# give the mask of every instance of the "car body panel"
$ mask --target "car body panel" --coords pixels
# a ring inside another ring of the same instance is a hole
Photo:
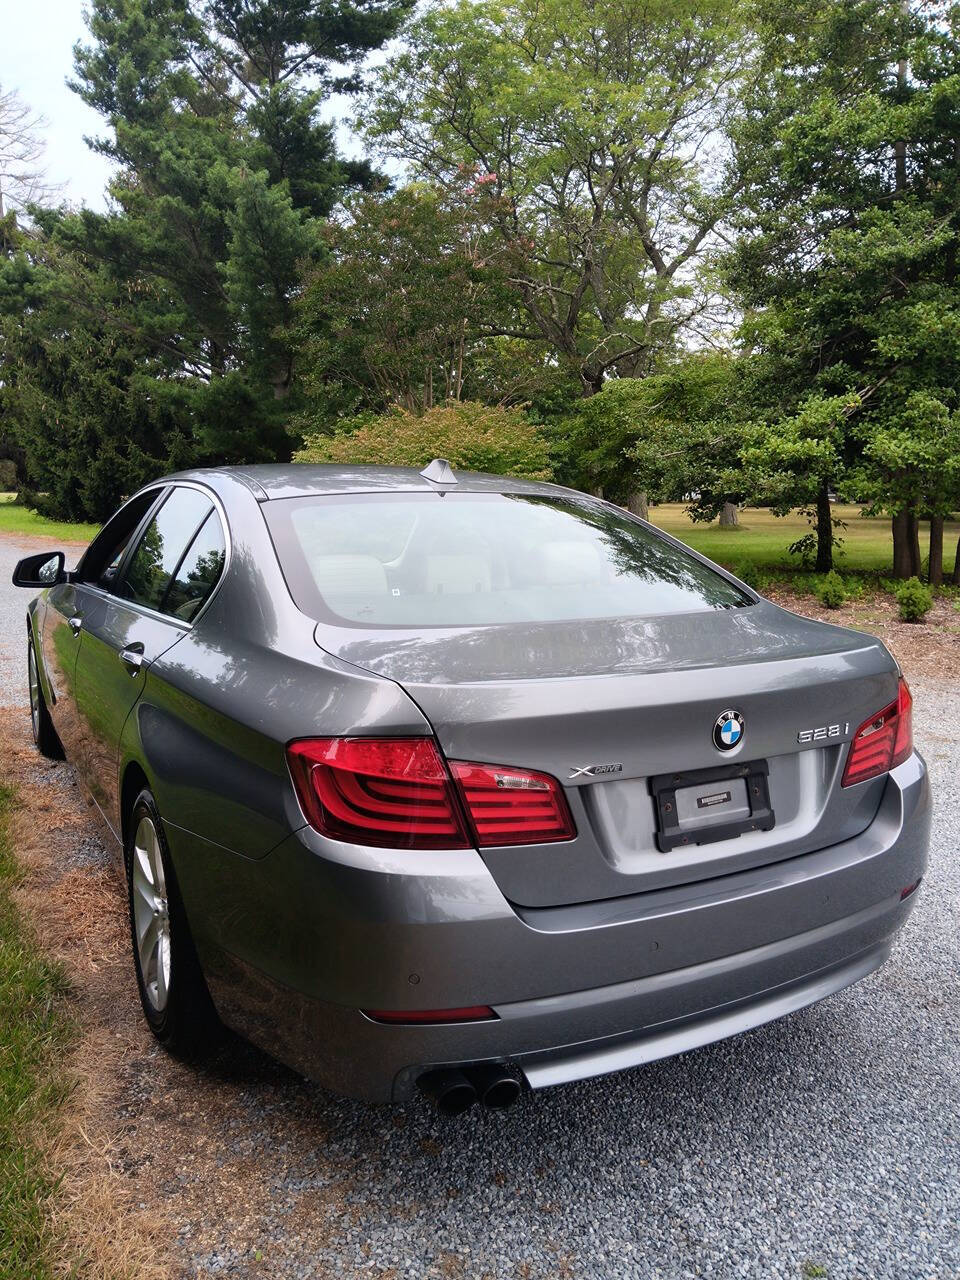
[[[121,825],[118,782],[120,738],[126,719],[142,694],[150,665],[184,636],[186,630],[171,619],[157,616],[88,585],[77,590],[77,608],[83,622],[75,673],[77,710],[83,729],[77,763],[96,802],[111,828],[119,833]],[[128,650],[143,663],[139,668],[127,668],[120,655]]]
[[[71,582],[64,582],[48,589],[39,597],[35,614],[35,638],[39,660],[39,672],[49,713],[68,757],[73,760],[79,759],[83,741],[83,730],[77,708],[75,678],[77,661],[83,633],[72,629],[69,619],[78,617],[79,587]]]

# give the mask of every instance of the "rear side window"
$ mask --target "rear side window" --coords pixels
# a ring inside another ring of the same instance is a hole
[[[211,501],[197,490],[177,486],[170,494],[146,528],[125,569],[116,593],[123,598],[156,610],[160,610],[175,574],[193,540],[213,509]]]
[[[223,530],[217,512],[211,511],[186,553],[169,586],[162,610],[183,621],[191,622],[213,590],[222,573],[225,560],[225,542]]]
[[[747,606],[753,600],[718,572],[627,515],[587,498],[520,493],[446,492],[312,496],[267,502],[263,507],[291,592],[302,610],[327,621],[374,627],[448,626],[648,616]]]

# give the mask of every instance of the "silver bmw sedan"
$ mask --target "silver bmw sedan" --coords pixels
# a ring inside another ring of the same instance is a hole
[[[420,1087],[445,1112],[509,1105],[520,1092],[635,1066],[757,1026],[848,986],[885,962],[925,870],[931,802],[924,764],[912,746],[910,693],[893,659],[877,638],[791,615],[665,534],[615,506],[554,485],[455,472],[440,459],[426,468],[267,466],[190,471],[149,484],[120,508],[69,573],[59,552],[22,560],[13,580],[42,591],[27,609],[26,642],[33,729],[40,751],[69,757],[122,849],[127,873],[133,964],[145,1016],[156,1037],[175,1053],[197,1052],[224,1023],[326,1087],[366,1100],[406,1100]]]

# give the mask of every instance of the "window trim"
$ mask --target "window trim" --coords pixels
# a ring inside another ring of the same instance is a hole
[[[225,549],[224,564],[218,581],[195,616],[188,623],[135,601],[126,599],[94,582],[77,584],[85,589],[94,591],[113,603],[130,609],[144,616],[163,621],[186,632],[192,629],[203,617],[221,589],[230,567],[233,547],[230,527],[222,501],[212,489],[195,481],[163,480],[142,487],[128,501],[154,489],[164,496],[152,503],[132,536],[118,567],[116,582],[121,582],[128,561],[149,523],[160,510],[175,487],[192,488],[209,499],[219,519],[224,538]],[[193,532],[183,554],[185,556],[210,512]]]

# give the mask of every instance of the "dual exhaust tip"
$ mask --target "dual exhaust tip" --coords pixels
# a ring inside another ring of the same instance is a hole
[[[516,1076],[502,1064],[486,1063],[464,1068],[443,1068],[428,1072],[418,1078],[417,1084],[423,1093],[433,1101],[439,1113],[446,1116],[461,1115],[477,1102],[489,1110],[504,1110],[513,1105],[519,1097],[521,1085]]]

